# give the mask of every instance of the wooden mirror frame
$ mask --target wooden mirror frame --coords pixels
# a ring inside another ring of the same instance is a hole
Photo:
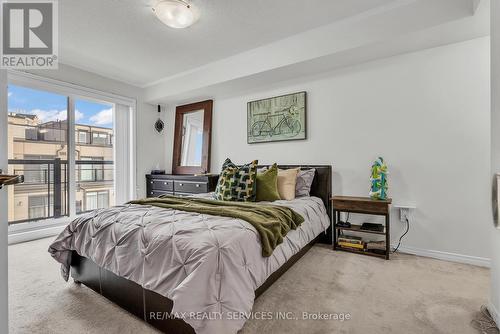
[[[173,154],[172,169],[173,174],[199,174],[208,173],[210,167],[211,136],[213,99],[176,107]],[[181,166],[182,138],[182,130],[184,114],[199,110],[204,110],[203,129],[203,141],[201,166]]]

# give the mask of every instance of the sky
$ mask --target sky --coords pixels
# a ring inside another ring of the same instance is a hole
[[[23,113],[37,115],[41,122],[63,120],[67,120],[67,97],[65,96],[43,91],[13,85],[9,85],[8,90],[8,108],[9,112]],[[84,100],[75,100],[75,120],[77,124],[82,124],[101,127],[112,128],[113,116],[111,104],[100,103]]]

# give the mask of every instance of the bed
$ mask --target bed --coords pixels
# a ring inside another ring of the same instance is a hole
[[[199,214],[145,206],[125,205],[99,211],[80,217],[70,224],[51,247],[51,252],[62,264],[62,274],[67,279],[69,275],[78,283],[82,283],[163,332],[168,333],[235,333],[242,327],[252,308],[254,299],[260,295],[317,242],[331,243],[331,210],[330,203],[332,179],[332,166],[316,165],[307,166],[287,165],[279,168],[316,168],[316,173],[311,189],[311,196],[298,198],[292,201],[279,201],[272,203],[292,208],[306,219],[296,230],[291,230],[270,257],[263,258],[260,252],[258,236],[252,226],[239,219]]]

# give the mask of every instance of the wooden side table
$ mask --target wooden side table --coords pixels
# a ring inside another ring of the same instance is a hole
[[[389,260],[390,254],[390,205],[392,201],[391,199],[381,200],[374,200],[368,197],[335,196],[331,198],[332,204],[332,209],[333,225],[332,229],[333,239],[333,249],[360,254],[379,257]],[[341,231],[351,231],[372,234],[385,235],[385,254],[376,253],[365,250],[360,250],[345,248],[339,245],[337,241]],[[385,222],[384,231],[375,231],[362,229],[360,225],[351,224],[351,227],[342,227],[337,225],[337,223],[340,219],[340,212],[356,213],[383,216],[385,217]]]

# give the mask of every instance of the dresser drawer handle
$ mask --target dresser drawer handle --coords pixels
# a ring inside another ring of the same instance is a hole
[[[196,187],[199,188],[200,186],[200,184],[196,184]]]
[[[164,185],[167,185],[167,182],[164,182]]]
[[[183,185],[183,183],[178,183],[180,184],[178,185],[182,187]]]
[[[154,184],[154,181],[150,181],[150,184]]]

